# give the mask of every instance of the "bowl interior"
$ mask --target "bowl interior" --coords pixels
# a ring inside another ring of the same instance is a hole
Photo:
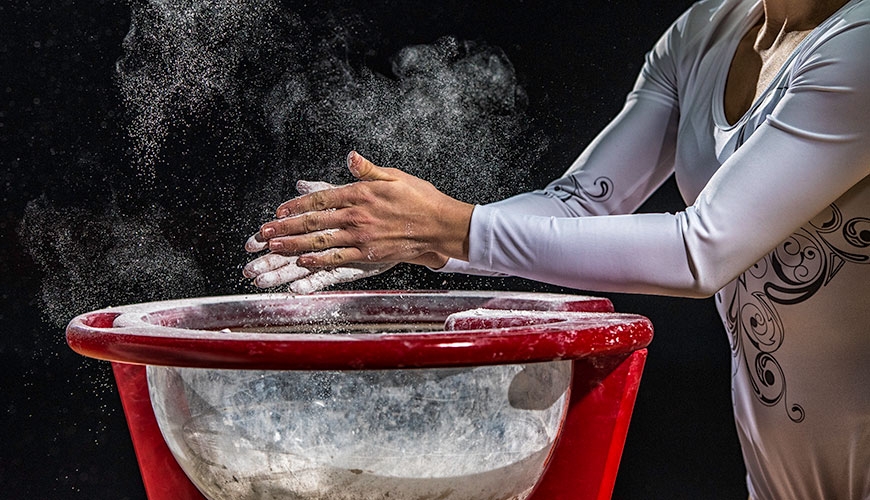
[[[332,499],[516,499],[525,498],[539,478],[564,419],[571,376],[571,361],[455,368],[321,371],[269,371],[160,367],[148,367],[149,392],[157,421],[171,451],[190,478],[211,499],[279,498]]]

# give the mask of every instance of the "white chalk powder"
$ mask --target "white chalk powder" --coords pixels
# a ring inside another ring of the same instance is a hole
[[[558,430],[565,405],[565,395],[536,410],[514,408],[507,397],[514,378],[525,369],[522,365],[459,369],[329,372],[249,372],[149,367],[149,385],[158,422],[178,460],[211,499],[294,498],[344,500],[440,498],[444,500],[523,499],[534,485]],[[570,362],[553,362],[552,373],[570,371]]]

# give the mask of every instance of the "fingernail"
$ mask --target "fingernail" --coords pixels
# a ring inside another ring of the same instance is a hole
[[[275,231],[274,228],[270,227],[263,227],[261,230],[261,234],[262,234],[264,238],[270,238],[274,235]]]
[[[277,211],[276,216],[280,218],[282,218],[286,217],[290,215],[290,213],[289,209],[284,208],[286,209],[281,209]]]
[[[253,278],[263,273],[264,270],[262,262],[258,261],[254,261],[256,262],[251,262],[246,265],[243,270],[243,273],[246,277]]]
[[[270,241],[269,244],[269,248],[272,250],[279,250],[283,249],[283,243],[280,241]]]
[[[348,153],[347,160],[347,166],[350,167],[352,166],[356,153],[355,151],[352,151]]]
[[[301,267],[310,267],[314,265],[314,258],[302,256],[297,259],[297,265]]]

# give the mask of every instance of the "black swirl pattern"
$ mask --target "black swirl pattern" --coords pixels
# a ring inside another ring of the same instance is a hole
[[[725,314],[725,322],[730,336],[732,355],[741,362],[747,371],[756,399],[764,405],[772,407],[784,402],[788,417],[797,424],[805,419],[805,412],[802,405],[789,401],[785,373],[775,355],[787,337],[777,307],[797,304],[807,300],[829,283],[847,263],[863,264],[870,263],[870,218],[858,217],[845,220],[839,207],[833,203],[826,211],[791,236],[772,252],[741,275],[732,290]]]
[[[556,195],[561,201],[566,201],[577,193],[582,193],[592,201],[599,202],[604,202],[611,198],[613,191],[613,181],[609,178],[604,176],[596,178],[592,184],[592,188],[588,189],[581,184],[576,175],[569,176],[572,187],[570,191],[564,190],[559,186],[555,186]]]

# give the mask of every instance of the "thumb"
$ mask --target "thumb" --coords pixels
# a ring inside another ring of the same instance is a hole
[[[348,155],[347,160],[348,167],[353,176],[360,180],[366,181],[381,180],[393,180],[394,176],[389,173],[387,169],[377,166],[355,151],[351,151]]]

